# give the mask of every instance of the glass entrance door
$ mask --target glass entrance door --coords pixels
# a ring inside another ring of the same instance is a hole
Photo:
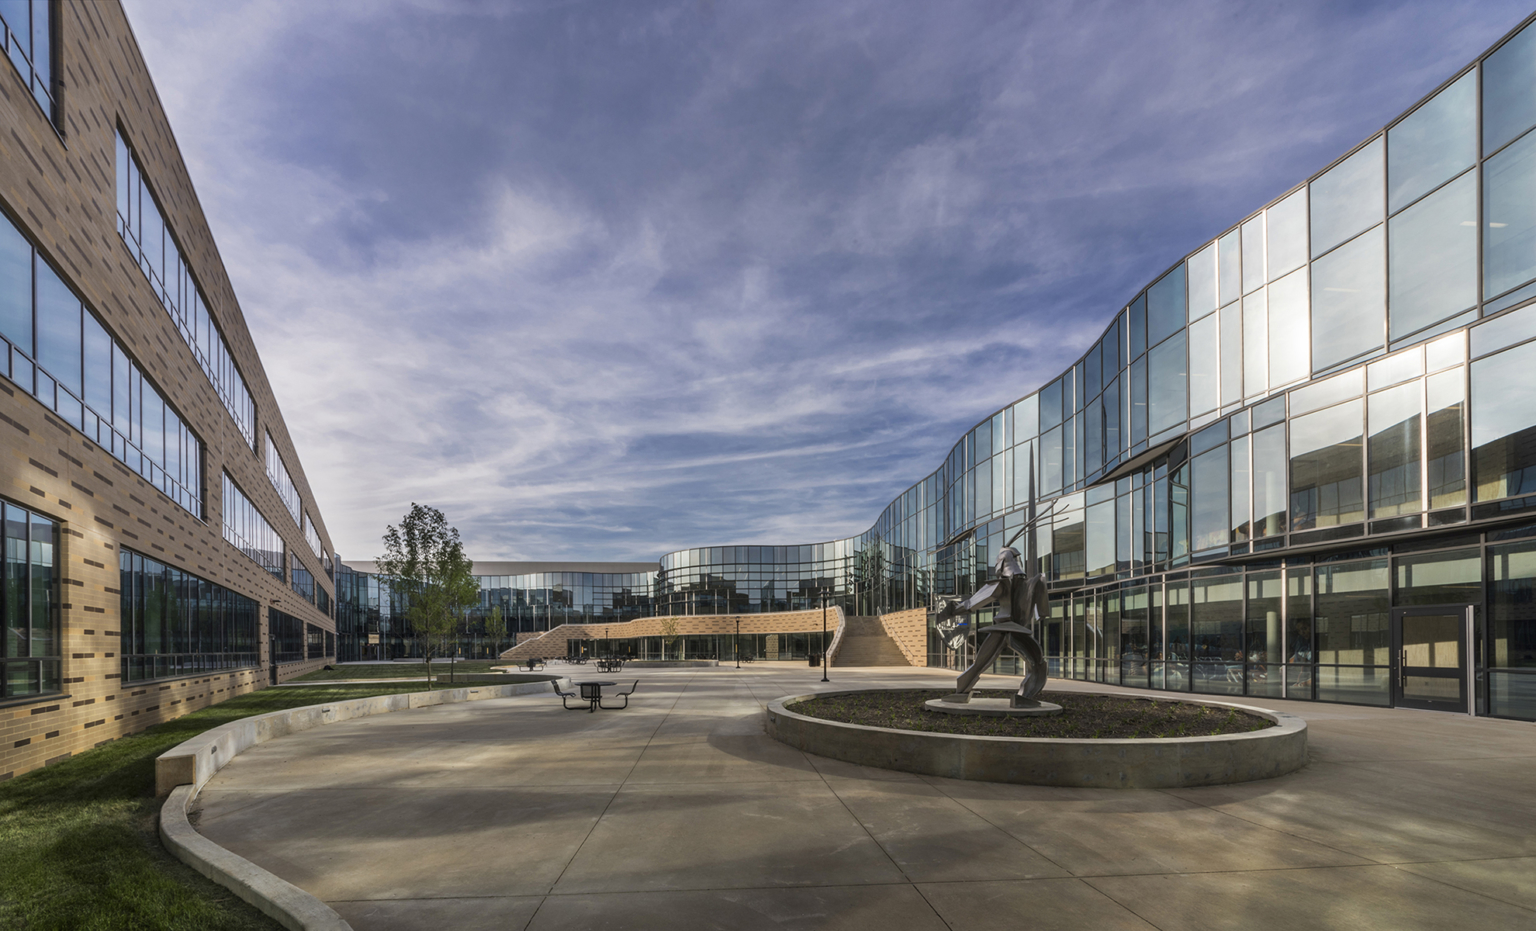
[[[1394,681],[1394,704],[1400,707],[1467,712],[1467,609],[1459,607],[1398,609],[1392,614],[1396,665]]]

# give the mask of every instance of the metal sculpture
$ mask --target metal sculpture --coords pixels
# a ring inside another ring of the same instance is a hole
[[[1049,615],[1049,604],[1044,576],[1025,569],[1036,565],[1034,534],[1028,536],[1026,546],[1028,557],[1022,564],[1020,554],[1011,544],[1036,525],[1034,475],[1031,463],[1027,518],[1024,526],[1000,548],[994,567],[996,577],[967,599],[947,601],[937,617],[937,628],[957,649],[973,636],[986,635],[977,648],[973,663],[957,678],[956,693],[945,697],[945,702],[968,703],[972,689],[982,672],[992,664],[1005,647],[1011,648],[1023,658],[1027,668],[1019,689],[1009,702],[1013,708],[1033,707],[1048,678],[1047,666],[1036,634],[1041,620]],[[980,632],[972,631],[967,616],[995,604],[994,622]]]

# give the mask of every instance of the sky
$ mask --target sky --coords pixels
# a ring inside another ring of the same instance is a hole
[[[896,495],[934,470],[968,428],[1069,366],[1138,290],[1165,269],[1341,155],[1447,79],[1531,12],[1504,0],[1373,3],[1099,2],[588,2],[127,0],[125,4],[335,549],[344,559],[370,560],[413,501],[441,508],[479,560],[646,560],[688,545],[812,543],[862,533]]]

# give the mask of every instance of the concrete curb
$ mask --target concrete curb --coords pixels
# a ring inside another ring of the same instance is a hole
[[[772,737],[807,753],[867,766],[966,780],[1071,787],[1126,788],[1166,788],[1230,784],[1275,777],[1295,771],[1307,763],[1307,725],[1301,717],[1252,706],[1182,696],[1132,695],[1116,692],[1075,692],[1162,701],[1177,701],[1243,710],[1273,720],[1277,726],[1250,733],[1204,737],[1133,739],[1068,739],[971,736],[881,728],[830,721],[796,713],[786,707],[808,699],[876,690],[862,689],[788,696],[767,705],[767,732]]]
[[[231,890],[239,897],[292,931],[352,931],[352,926],[321,900],[204,837],[193,828],[187,817],[187,811],[196,795],[190,784],[175,787],[160,811],[159,835],[164,846],[177,858],[213,881]]]
[[[551,677],[546,681],[405,693],[346,700],[307,706],[245,718],[211,729],[172,748],[156,759],[156,797],[167,797],[177,786],[190,785],[194,797],[215,773],[244,750],[273,738],[327,724],[355,718],[440,704],[482,700],[551,691],[551,682],[559,681],[563,690],[572,688],[569,677]]]

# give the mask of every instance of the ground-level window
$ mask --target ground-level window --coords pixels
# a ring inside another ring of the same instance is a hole
[[[0,522],[0,587],[4,587],[0,610],[4,623],[4,638],[0,645],[0,695],[7,699],[57,692],[61,688],[57,551],[58,525],[46,517],[8,502],[0,502],[3,518]]]

